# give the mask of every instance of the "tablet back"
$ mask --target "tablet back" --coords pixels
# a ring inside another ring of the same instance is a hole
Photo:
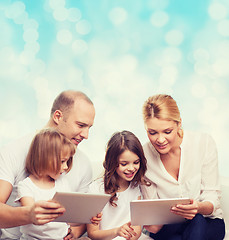
[[[171,207],[172,207],[178,204],[186,204],[190,203],[190,199],[184,198],[180,199],[176,198],[177,199],[158,199],[142,200],[138,200],[132,201],[130,204],[131,216],[131,224],[134,225],[159,225],[164,224],[175,223],[184,221],[184,218],[175,214],[170,212]]]
[[[64,214],[53,221],[55,221],[59,222],[78,223],[91,223],[90,220],[93,216],[95,216],[102,211],[102,210],[108,201],[110,197],[110,195],[106,194],[101,194],[79,193],[75,193],[57,192],[53,198],[53,200],[57,201],[62,205],[64,206],[66,210]]]

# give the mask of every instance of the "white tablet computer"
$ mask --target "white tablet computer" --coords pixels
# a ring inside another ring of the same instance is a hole
[[[175,206],[178,204],[188,204],[190,203],[190,199],[186,198],[173,198],[171,199],[155,199],[139,200],[135,200],[130,202],[131,218],[131,224],[134,225],[157,225],[175,223],[184,221],[184,218],[175,214],[170,212],[171,207]]]
[[[59,217],[55,220],[53,220],[58,222],[79,223],[91,223],[90,219],[94,216],[101,212],[104,207],[109,200],[110,196],[111,195],[105,194],[100,194],[82,193],[76,192],[72,193],[62,192],[58,192],[54,195],[53,200],[58,201],[61,205],[65,207],[66,210],[63,215]]]

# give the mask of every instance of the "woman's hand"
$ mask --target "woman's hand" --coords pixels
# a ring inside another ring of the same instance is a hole
[[[136,236],[137,234],[131,226],[131,224],[132,223],[128,222],[117,229],[117,236],[119,236],[123,237],[128,240],[132,238],[130,237]]]
[[[171,212],[175,214],[183,217],[190,220],[193,219],[198,212],[199,208],[199,202],[192,199],[191,198],[190,204],[179,204],[176,206],[171,208]]]

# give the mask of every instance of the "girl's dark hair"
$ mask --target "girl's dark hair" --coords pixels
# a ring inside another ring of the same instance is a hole
[[[133,187],[137,186],[139,184],[144,184],[148,185],[148,182],[144,179],[144,175],[146,171],[146,159],[144,155],[143,149],[141,144],[137,137],[131,132],[127,131],[118,132],[114,133],[108,142],[106,152],[105,159],[103,165],[105,170],[104,177],[104,189],[107,194],[111,194],[110,203],[113,207],[118,205],[113,201],[117,200],[116,192],[117,192],[119,188],[118,181],[118,174],[115,172],[119,165],[119,157],[125,150],[129,150],[138,156],[140,160],[140,167],[134,178],[131,183]]]

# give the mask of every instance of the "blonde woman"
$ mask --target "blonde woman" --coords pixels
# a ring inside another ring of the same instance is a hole
[[[148,98],[143,105],[143,115],[145,127],[149,140],[143,147],[147,162],[147,169],[146,176],[152,183],[150,187],[145,187],[145,198],[178,198],[187,197],[191,199],[191,203],[187,205],[178,205],[170,210],[174,213],[181,216],[186,219],[183,223],[158,226],[145,226],[153,239],[170,240],[186,239],[201,240],[205,239],[218,240],[223,239],[225,234],[225,227],[220,206],[220,186],[219,182],[217,152],[215,142],[208,134],[191,132],[182,130],[180,112],[174,99],[168,95],[159,94]]]

